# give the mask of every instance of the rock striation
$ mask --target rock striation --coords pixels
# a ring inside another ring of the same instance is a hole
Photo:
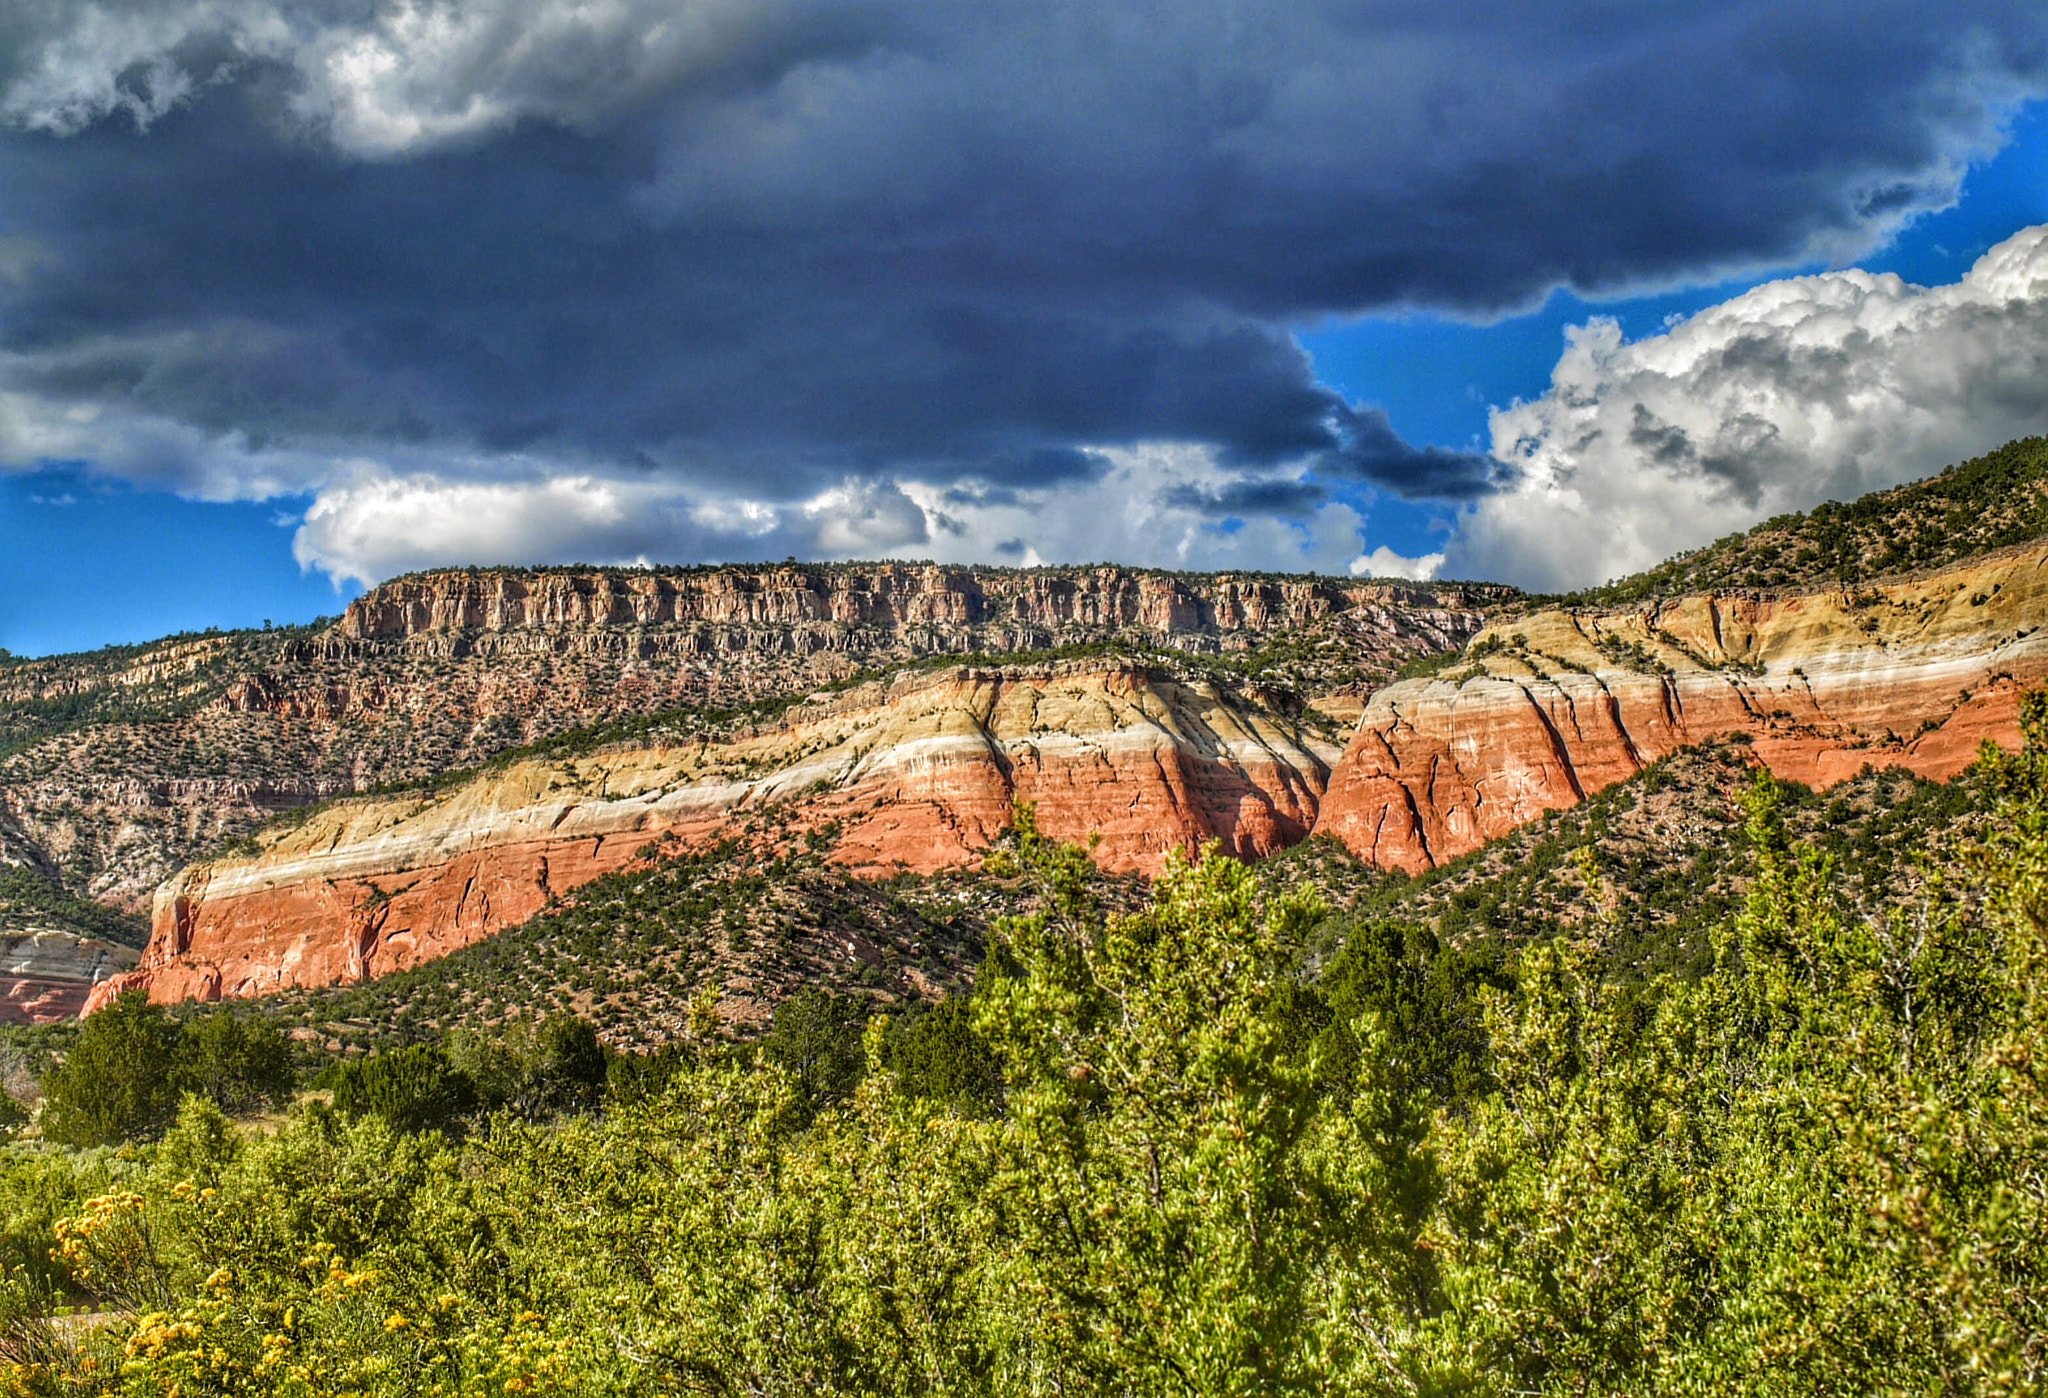
[[[0,666],[0,799],[16,813],[21,834],[66,889],[140,913],[165,877],[252,831],[278,812],[370,788],[423,783],[565,731],[679,709],[741,708],[948,656],[1010,656],[1113,641],[1133,652],[1230,656],[1300,698],[1352,703],[1408,660],[1461,646],[1512,589],[1275,575],[1168,573],[1126,568],[975,569],[899,564],[634,570],[447,570],[399,578],[358,598],[335,624],[284,631],[214,634]]]
[[[1746,733],[1759,760],[1782,777],[1825,788],[1873,764],[1945,779],[1969,764],[1982,741],[2017,743],[2019,697],[2048,677],[2048,544],[2037,543],[1918,578],[1855,589],[1701,595],[1624,610],[1547,610],[1487,627],[1457,662],[1434,677],[1397,683],[1373,693],[1330,783],[1318,826],[1373,863],[1414,871],[1460,855],[1548,811],[1573,804],[1684,746]]]
[[[0,1024],[49,1024],[74,1019],[82,1014],[94,989],[133,970],[140,956],[134,948],[102,940],[81,937],[65,929],[46,928],[0,935]]]
[[[518,761],[439,795],[341,801],[266,839],[260,854],[193,865],[158,890],[150,944],[139,969],[95,990],[93,1005],[134,987],[161,1001],[257,995],[291,986],[349,982],[422,963],[523,920],[590,879],[624,866],[660,840],[700,846],[737,833],[813,833],[833,842],[832,859],[869,874],[970,865],[1007,825],[1015,799],[1036,800],[1047,833],[1078,839],[1098,835],[1097,858],[1111,869],[1155,871],[1169,852],[1213,840],[1249,859],[1298,842],[1313,826],[1337,746],[1260,698],[1122,663],[1071,663],[1039,667],[959,667],[860,688],[795,710],[774,727],[579,757]]]

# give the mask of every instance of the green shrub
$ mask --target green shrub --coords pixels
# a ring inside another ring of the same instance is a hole
[[[361,1060],[337,1065],[331,1074],[334,1110],[351,1120],[371,1114],[381,1118],[397,1132],[449,1131],[477,1107],[477,1092],[469,1078],[452,1064],[441,1046],[421,1044],[389,1051]]]
[[[179,1100],[178,1059],[179,1026],[138,992],[129,992],[85,1020],[77,1040],[63,1064],[45,1080],[41,1125],[46,1139],[74,1146],[114,1145],[157,1135],[169,1124]]]

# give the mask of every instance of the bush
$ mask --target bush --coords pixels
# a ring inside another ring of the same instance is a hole
[[[772,1030],[761,1045],[764,1058],[790,1074],[799,1116],[804,1119],[851,1096],[865,1069],[863,1038],[868,1002],[856,996],[836,996],[818,988],[808,988],[788,998],[776,1009]]]
[[[527,1120],[596,1109],[603,1097],[608,1069],[607,1054],[592,1025],[571,1015],[554,1015],[536,1025],[518,1021],[497,1034],[461,1029],[448,1036],[446,1050],[449,1063],[467,1078],[475,1090],[478,1107],[487,1110],[505,1109]]]
[[[47,1078],[41,1122],[46,1139],[76,1146],[112,1145],[159,1135],[172,1119],[180,1096],[177,1051],[180,1034],[178,1025],[149,1003],[141,992],[129,992],[84,1021],[78,1040],[64,1063]]]
[[[225,1010],[196,1019],[185,1028],[176,1049],[178,1086],[206,1098],[228,1113],[243,1114],[287,1100],[295,1083],[289,1044],[282,1032],[264,1020],[246,1020]]]
[[[974,1030],[972,999],[957,995],[929,1008],[913,1012],[892,1029],[884,1044],[884,1066],[896,1077],[897,1089],[904,1097],[972,1114],[987,1114],[1001,1105],[1003,1084],[1000,1062],[989,1046]]]
[[[397,1132],[448,1131],[477,1107],[475,1084],[449,1060],[448,1055],[438,1045],[414,1045],[341,1065],[331,1070],[334,1110],[352,1120],[368,1115],[380,1116]]]

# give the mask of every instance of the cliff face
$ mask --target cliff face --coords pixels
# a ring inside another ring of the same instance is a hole
[[[1036,800],[1047,833],[1078,839],[1099,832],[1098,860],[1113,869],[1156,870],[1168,853],[1217,837],[1230,852],[1256,858],[1302,838],[1313,825],[1336,748],[1258,700],[1124,666],[1069,665],[1036,669],[955,669],[885,687],[878,682],[794,712],[782,724],[729,739],[515,764],[436,797],[340,802],[274,839],[259,856],[195,865],[158,890],[151,942],[138,972],[102,985],[93,1003],[138,986],[158,1000],[254,995],[290,986],[353,981],[426,961],[530,917],[551,899],[627,863],[659,839],[701,846],[728,834],[812,831],[834,842],[832,859],[866,873],[969,865],[1006,825],[1014,799]]]
[[[1030,652],[1112,639],[1192,653],[1272,657],[1261,678],[1306,697],[1358,698],[1408,659],[1461,646],[1510,590],[1290,577],[1197,576],[1124,569],[983,570],[896,565],[824,568],[743,567],[665,571],[451,571],[401,578],[358,599],[336,625],[317,630],[179,638],[143,647],[0,666],[0,790],[35,858],[71,891],[144,912],[159,882],[282,810],[370,787],[423,781],[563,730],[687,706],[733,706],[817,688],[933,656]]]
[[[0,936],[0,1024],[46,1024],[72,1019],[83,1013],[95,987],[128,973],[139,961],[136,949],[100,940],[80,937],[66,930],[48,928]]]
[[[1318,826],[1372,862],[1413,871],[1458,856],[1549,810],[1570,805],[1683,746],[1746,732],[1759,759],[1782,776],[1825,788],[1872,763],[1944,778],[1966,767],[1983,739],[2016,745],[2019,695],[2048,676],[2048,545],[2039,545],[1888,586],[1787,596],[1708,595],[1631,610],[1547,611],[1490,628],[1475,639],[1466,659],[1433,678],[1393,684],[1374,693],[1333,776]]]
[[[1142,630],[1164,636],[1211,632],[1260,632],[1307,625],[1340,613],[1373,607],[1411,612],[1478,609],[1504,596],[1506,589],[1482,586],[1434,586],[1312,578],[1195,577],[1119,568],[1014,571],[885,564],[831,568],[705,569],[674,572],[581,572],[447,571],[410,576],[385,585],[352,603],[337,630],[353,639],[390,639],[436,633],[558,627],[661,627],[698,623],[750,627],[819,625],[889,629],[991,627],[1027,643],[1034,629]],[[979,645],[977,651],[1001,653],[1000,645]]]

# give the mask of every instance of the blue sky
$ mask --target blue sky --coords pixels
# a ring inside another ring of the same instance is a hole
[[[1977,258],[2048,219],[2048,20],[2034,4],[1768,4],[1415,6],[1402,0],[1204,0],[1140,15],[998,3],[977,24],[904,0],[761,0],[681,34],[665,0],[533,0],[512,24],[483,0],[452,0],[431,32],[382,3],[343,13],[309,0],[109,0],[147,20],[92,28],[55,0],[0,15],[0,647],[24,655],[332,613],[374,579],[442,563],[883,557],[1486,575],[1542,587],[1597,581],[1768,514],[1894,482],[2048,424],[2048,242],[2011,241],[1979,276]],[[1847,266],[1896,273],[1930,292],[1841,278],[1785,283]],[[1491,456],[1497,410],[1517,451]]]
[[[1614,317],[1631,340],[1657,332],[1670,316],[1687,316],[1728,299],[1771,277],[1826,270],[1822,263],[1775,268],[1764,274],[1621,299],[1593,302],[1564,291],[1553,294],[1538,312],[1484,323],[1426,314],[1358,319],[1306,331],[1299,338],[1314,358],[1318,378],[1348,396],[1385,405],[1396,429],[1411,440],[1482,450],[1488,445],[1488,409],[1542,393],[1557,361],[1565,327],[1602,315]],[[2048,103],[2033,103],[2015,115],[2010,144],[1969,172],[1952,207],[1918,216],[1883,247],[1855,261],[1867,271],[1890,272],[1923,286],[1955,282],[1989,248],[2022,228],[2048,223]],[[1375,541],[1412,556],[1440,545],[1452,512],[1376,494],[1369,505]]]

